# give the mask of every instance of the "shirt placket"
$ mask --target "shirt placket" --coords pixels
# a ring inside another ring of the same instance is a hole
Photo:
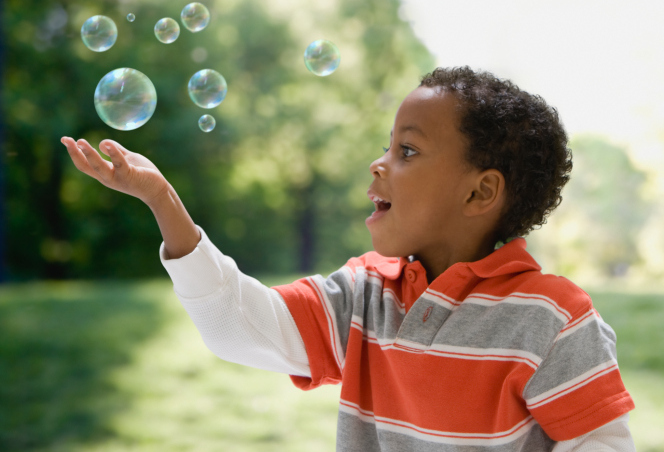
[[[470,275],[466,272],[455,269],[440,276],[432,285],[428,286],[425,272],[416,268],[412,268],[413,264],[408,264],[404,270],[404,276],[407,282],[405,292],[412,294],[416,293],[420,294],[414,302],[406,314],[396,337],[395,346],[413,352],[423,352],[427,350],[446,321],[461,303],[461,301],[445,295],[450,292],[458,292],[459,286],[464,286],[468,281]]]

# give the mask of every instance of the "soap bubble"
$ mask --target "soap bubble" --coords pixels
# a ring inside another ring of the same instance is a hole
[[[91,50],[98,52],[102,52],[111,48],[117,40],[117,27],[113,20],[105,16],[97,15],[86,20],[81,29],[81,35],[83,43]]]
[[[203,30],[208,24],[210,20],[210,15],[208,9],[201,3],[194,2],[185,6],[181,12],[181,19],[184,26],[191,32],[197,32]]]
[[[199,128],[204,132],[208,132],[212,131],[215,127],[216,123],[215,118],[210,115],[206,114],[202,116],[201,116],[198,121]]]
[[[130,22],[134,22],[135,18],[135,15],[133,13],[129,13],[126,17],[126,19]]]
[[[135,69],[127,68],[119,68],[108,73],[99,81],[94,94],[94,100],[95,108],[100,118],[109,126],[119,130],[133,130],[145,124],[151,117],[155,111],[157,100],[156,90],[148,77]]]
[[[318,40],[311,43],[306,49],[304,53],[304,59],[305,65],[309,71],[318,76],[326,76],[334,72],[340,64],[340,52],[335,44],[326,40]]]
[[[191,100],[200,107],[205,108],[213,108],[220,104],[225,98],[227,91],[227,85],[226,81],[222,75],[215,71],[210,69],[204,69],[194,74],[191,78],[188,84],[188,90]]]
[[[174,42],[178,37],[180,33],[180,29],[178,23],[174,19],[170,18],[162,18],[155,24],[154,31],[155,35],[160,42],[168,44]]]

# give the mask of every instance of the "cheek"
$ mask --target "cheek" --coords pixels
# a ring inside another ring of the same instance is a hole
[[[420,191],[420,196],[412,202],[411,208],[417,210],[419,218],[426,219],[429,224],[438,223],[442,221],[447,221],[453,213],[454,199],[455,195],[450,188],[445,186],[437,181],[431,183]]]

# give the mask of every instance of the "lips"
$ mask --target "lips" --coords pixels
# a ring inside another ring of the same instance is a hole
[[[366,224],[369,225],[374,222],[378,220],[388,212],[391,207],[391,202],[388,201],[380,197],[376,194],[370,190],[368,194],[369,199],[373,202],[375,206],[375,210],[370,217],[366,219]]]

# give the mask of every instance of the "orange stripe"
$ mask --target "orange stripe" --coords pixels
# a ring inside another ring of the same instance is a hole
[[[606,369],[603,369],[589,376],[583,380],[578,382],[575,384],[565,388],[560,391],[533,404],[532,406],[537,407],[544,405],[557,398],[564,397],[559,394],[563,394],[576,391],[577,389],[586,385],[590,381],[598,378],[598,375],[605,374],[618,370],[618,365],[616,364]]]
[[[585,385],[546,404],[530,409],[533,415],[552,438],[557,441],[567,440],[584,433],[595,429],[633,408],[634,404],[623,384],[618,370],[616,369],[599,377],[591,384]],[[588,406],[587,400],[596,400],[595,404]]]
[[[312,278],[306,278],[306,281],[315,292],[320,304],[324,310],[329,331],[331,344],[338,368],[343,369],[343,365],[341,356],[337,346],[337,332],[335,327],[335,323],[333,318],[334,312],[330,312],[329,308],[325,300],[324,295],[321,290]]]
[[[347,365],[342,388],[342,398],[380,416],[413,424],[437,431],[491,433],[507,431],[530,415],[520,395],[533,370],[525,364],[506,361],[470,361],[421,354],[417,356],[410,354],[405,355],[394,350],[382,351],[378,345],[364,341],[361,352],[367,356],[359,361],[359,375],[348,374],[356,367]],[[376,369],[390,369],[386,372],[372,373]],[[487,410],[486,406],[497,407],[497,410]]]

